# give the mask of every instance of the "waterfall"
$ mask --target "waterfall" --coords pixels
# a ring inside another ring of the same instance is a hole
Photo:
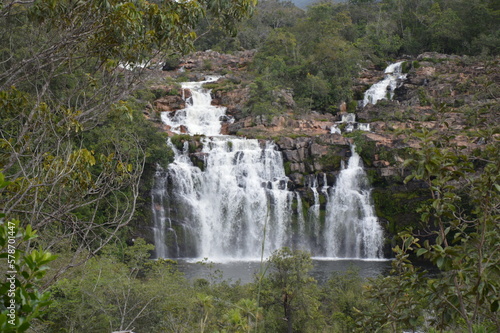
[[[341,115],[341,121],[335,123],[331,126],[330,133],[333,134],[342,134],[341,130],[338,126],[338,124],[342,124],[345,123],[346,125],[344,129],[345,133],[349,133],[356,129],[358,130],[365,131],[370,131],[370,124],[366,123],[360,123],[356,122],[356,115],[353,113],[347,113]]]
[[[310,207],[308,211],[308,216],[309,232],[312,238],[311,242],[315,247],[319,247],[321,244],[320,235],[321,231],[320,210],[320,202],[318,188],[318,182],[315,175],[310,175],[310,188],[313,194],[314,202]]]
[[[181,152],[175,149],[175,161],[169,165],[169,179],[171,189],[169,197],[171,207],[175,206],[178,213],[174,218],[187,226],[193,231],[195,242],[194,257],[207,257],[218,260],[252,258],[259,258],[265,227],[266,229],[266,255],[279,248],[292,245],[292,204],[294,193],[287,189],[288,180],[285,174],[281,155],[275,148],[273,143],[269,142],[262,148],[258,141],[226,137],[210,138],[203,141],[203,153],[206,157],[204,172],[189,160],[187,149]],[[179,256],[188,256],[186,252]]]
[[[220,135],[221,120],[226,109],[211,105],[210,91],[202,88],[203,83],[216,80],[210,77],[206,81],[183,83],[183,88],[191,90],[192,96],[187,99],[187,107],[174,113],[163,114],[162,119],[174,131],[206,135],[201,139],[202,151],[197,153],[198,162],[193,164],[189,150],[189,142],[168,142],[174,153],[174,160],[166,170],[158,169],[152,194],[153,230],[157,257],[188,258],[208,258],[215,261],[259,259],[264,242],[264,257],[284,246],[299,247],[317,256],[369,258],[377,258],[381,242],[380,235],[374,236],[367,233],[369,228],[380,230],[370,205],[368,183],[356,153],[349,161],[349,166],[341,171],[335,187],[328,187],[326,176],[309,175],[309,183],[315,203],[309,208],[306,219],[303,213],[302,199],[298,193],[289,190],[281,152],[277,150],[274,143]],[[326,197],[327,217],[320,213],[320,196]],[[354,168],[360,177],[345,180]],[[353,202],[351,208],[339,203],[345,199]],[[353,242],[351,233],[358,233],[359,240]],[[356,193],[364,199],[354,200],[351,192]],[[354,114],[344,120],[355,122]],[[343,218],[343,226],[337,226]],[[352,227],[345,225],[352,222]],[[357,162],[352,160],[357,156]]]
[[[371,202],[371,189],[359,155],[355,151],[355,146],[351,147],[352,154],[347,165],[340,173],[327,206],[327,215],[325,223],[324,240],[326,247],[326,257],[352,258],[366,258],[373,259],[380,258],[383,238],[383,231],[379,224]]]
[[[365,92],[363,102],[363,106],[370,104],[370,103],[374,105],[381,99],[393,99],[394,91],[397,87],[399,81],[406,79],[406,74],[402,74],[402,67],[403,61],[389,65],[385,70],[385,75],[384,79],[380,81],[373,85]]]
[[[297,212],[298,234],[298,241],[294,242],[299,245],[299,248],[304,249],[308,249],[309,244],[304,236],[305,234],[306,236],[306,223],[303,212],[303,208],[302,199],[299,193],[295,191],[297,206]]]
[[[333,124],[331,128],[331,129],[330,133],[333,134],[341,134],[341,131],[337,124]]]
[[[167,190],[163,185],[166,181],[167,174],[158,165],[158,169],[155,175],[155,185],[151,192],[152,202],[152,212],[154,225],[153,229],[156,255],[158,257],[168,257],[167,248],[165,242],[165,223],[166,217],[164,204],[165,202]]]
[[[341,115],[341,119],[340,123],[354,123],[356,120],[356,115],[353,113],[346,113]]]
[[[170,255],[174,256],[178,256],[180,252],[178,238],[176,230],[173,228],[171,219],[167,215],[168,206],[167,189],[164,185],[166,182],[168,175],[162,168],[158,166],[158,169],[155,175],[155,185],[151,192],[153,209],[152,210],[154,226],[153,229],[156,256],[164,258],[168,257],[167,244],[171,244],[173,251]]]
[[[191,135],[200,134],[212,136],[220,135],[221,125],[220,119],[225,115],[226,108],[211,105],[211,99],[210,92],[202,87],[204,83],[216,81],[219,77],[215,76],[208,76],[205,81],[197,82],[185,82],[181,84],[183,91],[187,89],[191,91],[191,96],[186,101],[187,107],[182,110],[178,110],[177,112],[163,113],[161,117],[162,121],[167,125],[171,127],[171,131],[179,134],[184,132]]]
[[[370,132],[370,124],[368,123],[358,123],[358,129],[362,131],[365,131]]]

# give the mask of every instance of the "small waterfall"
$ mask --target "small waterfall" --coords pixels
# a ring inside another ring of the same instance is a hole
[[[354,123],[356,120],[356,115],[353,113],[346,113],[341,115],[341,119],[340,123]]]
[[[330,132],[332,134],[342,134],[341,130],[338,126],[338,124],[342,124],[345,123],[346,125],[344,129],[345,133],[349,133],[357,129],[357,130],[366,131],[370,132],[370,124],[366,123],[360,123],[356,122],[356,115],[353,113],[349,113],[345,114],[341,114],[341,121],[338,122],[332,125]]]
[[[370,132],[370,124],[368,123],[358,123],[358,129],[362,131],[365,131]]]
[[[300,249],[304,250],[309,249],[309,244],[306,239],[305,235],[307,235],[306,227],[306,223],[303,212],[303,208],[302,199],[299,193],[295,191],[297,206],[297,213],[298,235],[298,240],[294,243],[298,244]]]
[[[337,124],[333,124],[330,131],[331,134],[341,134],[341,131]]]
[[[308,216],[309,232],[312,238],[312,243],[315,247],[319,247],[321,244],[320,234],[321,232],[320,209],[320,202],[318,190],[318,183],[316,175],[310,175],[310,188],[313,194],[314,204],[310,206],[308,212]]]
[[[191,91],[192,96],[186,99],[187,108],[175,112],[163,113],[161,118],[164,123],[171,127],[171,131],[178,134],[185,133],[193,135],[202,134],[212,136],[220,135],[221,125],[220,119],[225,115],[226,108],[211,105],[211,100],[210,92],[202,87],[204,83],[216,81],[219,77],[211,76],[204,81],[198,82],[188,82],[182,83],[183,93],[186,88]]]
[[[171,219],[167,215],[166,209],[167,211],[169,209],[168,202],[168,192],[165,186],[168,175],[169,174],[159,167],[155,175],[155,185],[151,193],[153,206],[152,211],[154,225],[153,230],[156,256],[165,258],[170,256],[174,257],[180,255],[177,231],[173,228]],[[166,244],[171,244],[170,248],[173,250],[170,254]]]
[[[326,173],[323,173],[323,185],[321,190],[323,194],[324,194],[326,199],[328,200],[329,197],[328,192],[329,187],[327,181],[327,177]]]
[[[380,258],[383,238],[383,232],[374,211],[371,200],[371,191],[366,174],[363,169],[360,157],[355,151],[355,147],[351,146],[352,154],[348,162],[348,166],[341,170],[327,206],[327,215],[325,223],[324,240],[326,246],[326,257],[353,258],[366,258],[373,259]]]
[[[370,103],[374,105],[381,99],[393,99],[394,91],[397,87],[399,82],[406,79],[406,74],[402,74],[402,67],[403,61],[389,65],[385,70],[385,75],[384,79],[380,81],[373,85],[365,92],[363,102],[363,106],[370,104]]]

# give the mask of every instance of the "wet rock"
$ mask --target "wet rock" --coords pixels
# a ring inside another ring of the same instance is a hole
[[[154,105],[155,109],[161,112],[168,111],[173,111],[185,108],[185,103],[184,99],[180,96],[176,95],[172,96],[165,96],[161,98],[154,101]]]

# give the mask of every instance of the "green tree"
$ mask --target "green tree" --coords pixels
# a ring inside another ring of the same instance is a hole
[[[435,131],[423,130],[413,135],[420,143],[420,149],[414,150],[413,157],[406,161],[406,165],[412,167],[412,173],[405,181],[415,178],[427,184],[431,197],[428,203],[420,209],[423,225],[420,229],[418,238],[410,231],[401,233],[401,245],[394,248],[398,258],[394,263],[397,269],[393,271],[393,275],[373,284],[368,293],[382,306],[375,313],[369,314],[367,319],[378,318],[394,332],[398,328],[416,328],[424,314],[430,326],[440,330],[449,329],[454,331],[463,330],[471,333],[482,329],[488,331],[500,331],[500,323],[498,319],[499,302],[498,293],[500,272],[498,268],[500,258],[498,245],[499,239],[500,187],[498,178],[500,167],[499,153],[500,145],[494,134],[498,130],[494,128],[479,132],[488,142],[479,157],[465,155],[445,136]],[[424,276],[417,271],[410,260],[410,254],[424,257],[436,267],[439,272],[438,276]]]
[[[181,53],[191,50],[196,34],[193,29],[204,15],[213,14],[215,24],[229,30],[234,29],[237,20],[251,13],[255,0],[223,1],[86,1],[82,2],[39,0],[34,1],[3,1],[0,10],[0,103],[2,110],[0,117],[0,166],[8,179],[17,181],[0,190],[0,204],[8,216],[19,217],[23,223],[30,224],[45,235],[39,241],[58,251],[65,247],[73,249],[75,260],[85,253],[88,257],[97,253],[134,218],[140,191],[141,177],[145,168],[151,168],[158,159],[161,134],[143,120],[142,107],[128,98],[147,78],[151,59],[167,57],[176,52]],[[153,150],[149,148],[151,138],[155,141]],[[159,158],[164,163],[169,158]]]
[[[316,281],[308,274],[312,267],[312,261],[308,253],[300,250],[292,250],[286,247],[274,252],[268,260],[269,264],[269,271],[268,280],[270,291],[273,295],[274,301],[281,305],[281,316],[283,316],[286,323],[286,331],[290,333],[296,330],[303,331],[309,330],[313,331],[321,325],[321,316],[318,311],[319,305],[317,297]]]
[[[52,331],[84,332],[88,331],[99,332],[107,332],[117,330],[127,330],[132,328],[149,332],[174,331],[192,331],[196,328],[195,315],[195,295],[188,282],[175,266],[175,262],[167,260],[147,261],[152,245],[147,244],[141,239],[136,239],[133,245],[127,246],[120,242],[107,245],[102,254],[89,260],[82,266],[77,268],[58,281],[51,287],[53,303],[48,314],[44,317],[46,329]],[[193,320],[187,320],[191,315]],[[183,323],[179,318],[185,318]]]
[[[2,261],[0,265],[3,270],[3,277],[0,283],[0,331],[5,332],[24,332],[32,325],[32,321],[42,316],[47,310],[50,303],[50,292],[44,290],[38,285],[48,270],[47,264],[57,258],[51,253],[42,249],[36,250],[30,247],[30,242],[38,236],[29,224],[24,229],[18,220],[10,220],[4,223],[5,214],[0,214],[0,257]],[[0,172],[0,188],[8,186],[3,176]]]

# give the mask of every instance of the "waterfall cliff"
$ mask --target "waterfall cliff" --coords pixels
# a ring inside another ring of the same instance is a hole
[[[187,140],[182,147],[168,141],[175,154],[175,159],[166,170],[158,170],[152,195],[153,203],[154,231],[157,257],[183,257],[206,258],[217,261],[259,258],[263,249],[265,257],[283,246],[301,248],[309,251],[315,256],[362,258],[379,258],[382,239],[382,233],[370,202],[370,189],[358,155],[353,153],[346,168],[342,170],[334,186],[328,186],[325,174],[320,188],[315,174],[311,176],[309,190],[313,193],[314,205],[304,208],[299,192],[289,190],[281,153],[274,143],[219,135],[221,119],[226,109],[211,105],[210,91],[202,88],[202,84],[215,78],[210,78],[205,81],[184,83],[182,88],[191,89],[192,95],[186,102],[187,108],[163,117],[164,122],[176,131],[182,128],[187,133],[205,135],[201,140],[203,147],[197,156],[203,156],[203,166],[195,165],[190,158],[189,144]],[[326,199],[327,214],[320,214],[320,194]]]

